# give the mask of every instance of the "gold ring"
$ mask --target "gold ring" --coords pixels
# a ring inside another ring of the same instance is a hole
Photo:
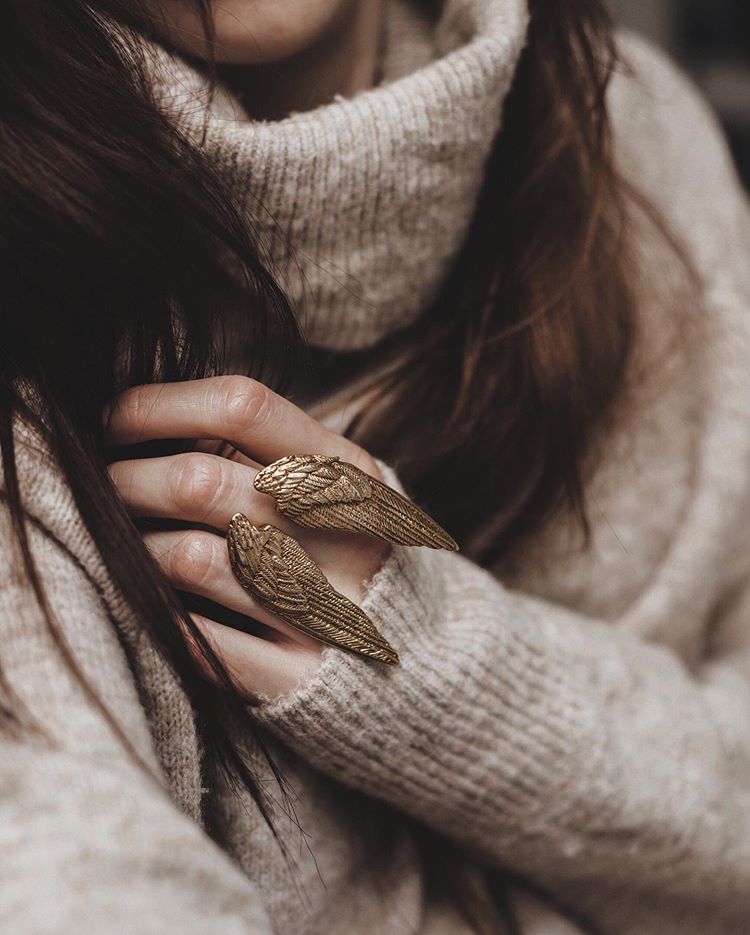
[[[437,549],[458,550],[458,545],[448,533],[423,511],[399,493],[355,466],[338,458],[312,454],[286,456],[262,469],[255,477],[254,485],[257,490],[274,498],[281,513],[299,525],[321,529],[334,529],[368,533],[392,544],[414,546],[426,546]]]
[[[298,629],[317,639],[387,664],[399,664],[398,654],[379,632],[367,615],[356,605],[334,589],[321,570],[295,539],[273,526],[256,527],[240,512],[233,516],[227,531],[227,544],[232,571],[243,588],[264,608]]]

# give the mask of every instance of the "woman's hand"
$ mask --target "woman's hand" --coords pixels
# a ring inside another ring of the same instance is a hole
[[[241,511],[256,525],[272,524],[293,536],[316,562],[335,589],[357,603],[362,597],[365,585],[382,564],[389,547],[383,542],[363,535],[306,529],[295,525],[278,512],[272,499],[254,490],[253,479],[260,468],[288,454],[318,453],[338,457],[379,478],[377,462],[360,447],[333,433],[286,400],[250,378],[231,376],[181,383],[143,386],[126,391],[116,400],[107,420],[107,441],[115,447],[162,439],[197,439],[196,451],[172,456],[118,461],[110,466],[110,475],[131,512],[136,516],[184,521],[202,529],[145,533],[146,544],[176,589],[216,603],[261,623],[263,636],[251,635],[196,613],[191,616],[229,670],[239,690],[249,696],[278,697],[310,677],[318,667],[322,645],[261,608],[235,579],[230,568],[224,533],[233,514]]]

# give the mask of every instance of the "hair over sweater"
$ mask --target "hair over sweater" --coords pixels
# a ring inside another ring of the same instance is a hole
[[[14,549],[8,514],[0,503],[0,658],[11,685],[55,742],[21,736],[0,737],[0,929],[15,935],[137,932],[141,935],[461,935],[470,931],[446,895],[429,886],[412,827],[419,822],[449,841],[470,874],[507,868],[530,884],[513,890],[514,907],[527,935],[569,935],[590,928],[622,935],[740,935],[750,926],[750,214],[719,131],[705,106],[682,76],[638,39],[621,37],[621,51],[633,69],[616,74],[609,99],[620,169],[650,198],[687,250],[700,278],[700,296],[695,297],[644,217],[634,210],[632,222],[638,255],[640,346],[626,413],[612,432],[588,491],[593,535],[584,547],[571,518],[562,516],[501,568],[482,568],[456,555],[396,547],[369,587],[363,607],[401,655],[402,666],[386,671],[327,648],[315,678],[258,713],[293,795],[285,801],[256,764],[277,804],[275,823],[289,850],[286,860],[257,810],[218,782],[209,784],[189,702],[109,578],[58,470],[30,434],[19,430],[19,464],[33,550],[57,618],[77,661],[152,773],[140,770],[81,691],[47,631]],[[460,244],[492,135],[500,129],[501,102],[523,41],[526,13],[516,0],[467,0],[446,4],[446,19],[434,24],[396,6],[382,87],[277,124],[246,125],[229,96],[215,104],[206,141],[254,206],[271,200],[275,221],[266,238],[276,266],[283,263],[281,230],[305,257],[308,295],[299,311],[311,341],[333,349],[366,347],[419,312]],[[175,101],[194,78],[176,64]],[[328,274],[341,266],[348,303]],[[406,242],[423,253],[408,254],[387,273]],[[219,845],[202,830],[207,816],[218,831]],[[429,201],[447,179],[451,187],[439,204]],[[424,236],[422,211],[427,211],[436,239]],[[414,170],[400,188],[390,172]]]

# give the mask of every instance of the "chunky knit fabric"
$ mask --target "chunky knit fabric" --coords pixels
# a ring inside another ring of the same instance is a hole
[[[600,931],[630,935],[740,935],[750,926],[750,215],[715,124],[686,82],[648,48],[626,37],[620,45],[633,70],[617,74],[610,97],[620,167],[654,203],[686,248],[699,275],[698,297],[646,218],[633,211],[634,240],[639,252],[640,348],[622,418],[608,439],[588,492],[593,535],[586,545],[564,515],[503,567],[482,569],[458,555],[396,548],[369,588],[364,607],[401,655],[401,667],[387,671],[326,649],[320,671],[308,684],[259,712],[291,791],[285,799],[258,763],[276,807],[276,828],[288,847],[285,858],[255,808],[218,783],[201,757],[189,704],[110,581],[57,470],[29,436],[20,440],[20,465],[33,549],[61,628],[80,665],[152,775],[139,768],[79,687],[47,632],[15,555],[7,515],[1,514],[0,656],[7,679],[47,734],[3,736],[0,748],[0,929],[20,935],[70,932],[251,935],[465,935],[469,930],[446,889],[430,880],[416,828],[424,825],[452,850],[455,875],[513,871],[512,903],[525,933],[540,935]],[[345,164],[340,127],[368,119],[388,137],[404,112],[426,114],[414,127],[439,174],[471,120],[496,121],[496,85],[481,76],[520,39],[501,39],[517,10],[510,1],[448,3],[454,51],[425,69],[353,100],[295,119],[311,152],[265,170],[267,177],[289,172],[288,191],[312,192],[297,176],[330,157],[332,167]],[[419,197],[392,210],[395,193],[387,162],[379,207],[388,223],[363,234],[361,214],[344,208],[343,175],[330,179],[331,202],[300,202],[297,232],[328,224],[333,202],[354,254],[334,262],[358,271],[360,238],[372,236],[368,265],[420,226]],[[338,305],[321,285],[307,321],[313,337],[332,346],[364,346],[414,312],[403,294],[398,321],[385,318],[385,305]],[[245,187],[263,139],[275,155],[290,153],[286,127],[239,128],[213,115],[209,143]],[[448,71],[453,90],[482,85],[488,111],[443,108]],[[435,267],[417,277],[423,300],[439,279],[445,245],[423,261]],[[378,148],[373,139],[351,152],[364,161]],[[209,817],[222,846],[212,843],[199,826]],[[381,179],[353,166],[357,179],[378,186]],[[465,225],[465,205],[457,209],[455,232]],[[371,192],[347,194],[372,206]],[[411,38],[426,62],[433,54]],[[477,181],[461,188],[470,201]],[[509,59],[495,73],[502,82]],[[396,261],[393,282],[405,271]]]
[[[272,123],[248,122],[238,101],[225,93],[212,97],[204,79],[185,63],[157,55],[161,95],[167,109],[199,139],[204,140],[206,110],[210,117],[205,145],[215,161],[229,175],[239,200],[246,204],[269,265],[295,304],[310,343],[336,351],[369,347],[393,330],[410,324],[434,297],[465,236],[481,183],[483,165],[500,124],[501,111],[524,40],[527,15],[524,0],[485,0],[481,3],[451,2],[435,28],[407,6],[392,3],[388,9],[383,86],[352,99]],[[409,69],[434,59],[428,68]]]

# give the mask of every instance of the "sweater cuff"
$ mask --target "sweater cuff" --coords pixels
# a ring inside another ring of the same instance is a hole
[[[372,582],[362,608],[399,653],[402,664],[389,668],[333,648],[325,650],[316,676],[289,695],[259,708],[258,719],[312,765],[346,785],[387,801],[454,836],[472,839],[483,848],[494,849],[503,828],[508,832],[522,824],[529,833],[551,822],[590,821],[589,807],[569,801],[582,756],[595,757],[601,749],[581,701],[574,672],[558,639],[548,641],[530,620],[513,620],[513,597],[485,573],[457,555],[397,546]],[[480,814],[485,831],[471,833]]]
[[[417,646],[423,647],[427,633],[431,627],[433,609],[440,599],[441,580],[426,550],[395,546],[368,586],[361,607],[382,634],[397,651],[401,661],[395,668],[327,645],[323,648],[320,668],[311,679],[280,699],[264,703],[256,710],[260,719],[278,731],[296,733],[301,724],[299,718],[309,719],[315,708],[321,711],[315,718],[325,718],[328,713],[325,709],[338,706],[337,699],[345,699],[353,694],[360,698],[365,690],[386,692],[395,675],[414,668],[412,654]],[[355,721],[366,715],[366,711],[355,712]]]
[[[400,656],[399,666],[387,666],[333,647],[324,647],[320,667],[312,678],[282,698],[262,704],[253,711],[256,718],[312,764],[341,781],[362,789],[360,778],[366,772],[370,778],[395,776],[391,756],[397,761],[396,768],[407,765],[398,749],[413,729],[412,722],[421,718],[422,696],[422,670],[429,655],[428,635],[434,624],[434,611],[440,600],[441,584],[431,554],[420,554],[425,550],[396,546],[372,580],[361,607]],[[382,794],[378,788],[367,788],[373,794]]]

